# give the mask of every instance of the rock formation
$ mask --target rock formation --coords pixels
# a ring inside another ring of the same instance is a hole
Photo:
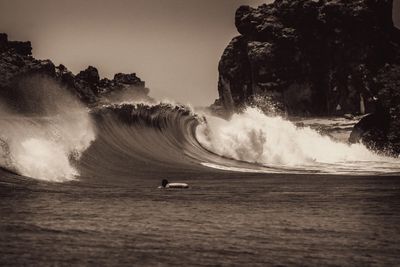
[[[32,55],[32,48],[30,42],[23,42],[9,41],[6,33],[0,33],[0,95],[11,101],[13,100],[13,92],[21,80],[31,76],[35,76],[39,75],[49,77],[54,80],[77,96],[83,102],[91,106],[105,101],[105,99],[112,98],[115,94],[128,92],[139,99],[143,99],[151,101],[151,99],[148,95],[149,91],[145,86],[144,82],[134,74],[123,74],[121,73],[115,74],[114,79],[110,80],[106,78],[100,79],[98,71],[95,67],[90,66],[76,75],[71,72],[63,65],[56,66],[49,60],[37,60]]]
[[[379,116],[386,114],[390,117],[391,125],[383,135],[392,136],[393,128],[398,129],[399,99],[391,97],[398,94],[398,83],[400,60],[400,31],[394,27],[392,17],[392,0],[359,0],[355,1],[337,0],[277,0],[271,4],[264,4],[256,8],[241,6],[236,12],[235,23],[240,35],[234,38],[224,51],[219,64],[219,97],[213,105],[214,109],[221,108],[230,112],[238,110],[247,105],[255,105],[266,111],[278,109],[289,114],[302,115],[327,115],[362,114],[374,112],[379,107],[384,109]],[[359,134],[360,138],[354,136],[353,141],[359,141],[363,134]]]
[[[387,154],[395,156],[400,155],[400,64],[386,64],[378,73],[375,80],[379,89],[377,92],[377,104],[374,112],[362,118],[358,124],[356,124],[350,136],[349,142],[353,143],[361,141],[368,147],[375,150],[383,152]]]

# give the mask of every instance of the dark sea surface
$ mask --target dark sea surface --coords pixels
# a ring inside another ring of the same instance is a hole
[[[154,179],[135,180],[119,186],[81,181],[62,183],[35,182],[28,178],[17,177],[1,172],[0,177],[0,265],[6,266],[27,265],[120,265],[133,266],[193,265],[304,266],[398,266],[400,262],[400,177],[323,176],[319,175],[289,175],[213,173],[210,177],[205,173],[194,174],[178,180],[190,183],[190,190],[167,190],[157,189],[159,181]]]

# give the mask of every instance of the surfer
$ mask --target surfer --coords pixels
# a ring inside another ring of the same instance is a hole
[[[168,188],[181,189],[185,189],[189,188],[189,185],[185,183],[168,183],[170,182],[166,179],[163,179],[161,183],[161,186],[158,188]]]

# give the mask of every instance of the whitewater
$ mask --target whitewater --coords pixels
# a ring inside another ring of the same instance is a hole
[[[47,181],[61,182],[74,179],[80,174],[74,165],[79,159],[83,151],[87,149],[95,138],[95,131],[88,110],[71,94],[52,80],[34,77],[31,82],[36,85],[23,90],[15,89],[19,93],[17,102],[5,101],[0,101],[0,167],[20,175]]]
[[[234,114],[229,121],[214,117],[207,117],[207,123],[198,126],[197,133],[199,142],[207,149],[219,155],[236,160],[252,163],[280,171],[301,172],[310,172],[352,174],[368,173],[373,174],[392,172],[397,172],[400,163],[399,159],[386,157],[369,150],[362,144],[351,144],[333,139],[331,135],[324,135],[310,127],[298,127],[293,123],[279,116],[269,116],[264,114],[256,108],[248,108],[241,114]],[[204,164],[211,166],[209,162]]]
[[[158,166],[163,169],[167,165],[171,168],[199,168],[206,167],[233,172],[296,173],[316,173],[356,175],[365,174],[372,175],[398,173],[400,169],[399,159],[383,156],[369,150],[362,144],[350,144],[337,140],[308,126],[300,126],[280,116],[264,114],[256,108],[248,108],[240,114],[235,114],[228,120],[200,112],[196,113],[192,108],[169,103],[150,104],[146,103],[106,105],[90,110],[73,101],[74,105],[60,106],[44,116],[28,116],[2,111],[2,121],[0,131],[0,166],[21,175],[43,180],[59,182],[78,179],[82,172],[94,176],[104,176],[103,167],[118,173],[127,168],[132,176],[136,171],[113,160],[124,155],[136,166],[146,157],[148,170],[139,170],[143,173],[149,172]]]

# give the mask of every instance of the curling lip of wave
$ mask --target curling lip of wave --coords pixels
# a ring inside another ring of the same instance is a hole
[[[132,177],[149,177],[162,178],[171,173],[195,173],[200,170],[209,172],[218,171],[278,173],[318,173],[367,174],[394,173],[399,171],[398,159],[387,158],[374,154],[361,145],[350,145],[335,142],[329,138],[309,128],[298,128],[294,124],[279,117],[269,117],[254,109],[249,109],[242,114],[235,115],[228,121],[205,114],[197,114],[188,107],[170,104],[125,104],[108,105],[92,110],[90,122],[95,125],[96,139],[90,139],[90,146],[81,146],[83,152],[77,163],[76,169],[81,177],[99,177],[103,179],[132,179]],[[93,134],[87,136],[94,138]]]
[[[130,171],[147,175],[158,171],[164,173],[170,170],[196,170],[204,167],[229,171],[277,173],[329,173],[352,174],[373,174],[398,172],[398,160],[380,156],[368,150],[362,144],[352,145],[336,142],[329,138],[308,127],[298,128],[294,124],[279,117],[274,116],[270,117],[265,115],[256,109],[250,108],[242,114],[234,115],[230,121],[200,113],[196,113],[188,107],[177,105],[160,103],[151,105],[143,104],[125,104],[105,106],[95,112],[97,127],[100,127],[101,147],[110,147],[113,153],[121,153],[131,160],[131,165],[136,167]],[[112,166],[113,171],[120,172],[129,166],[118,165]],[[146,162],[150,162],[150,165],[142,166]],[[109,157],[119,157],[115,154]],[[95,175],[96,170],[90,174]]]

